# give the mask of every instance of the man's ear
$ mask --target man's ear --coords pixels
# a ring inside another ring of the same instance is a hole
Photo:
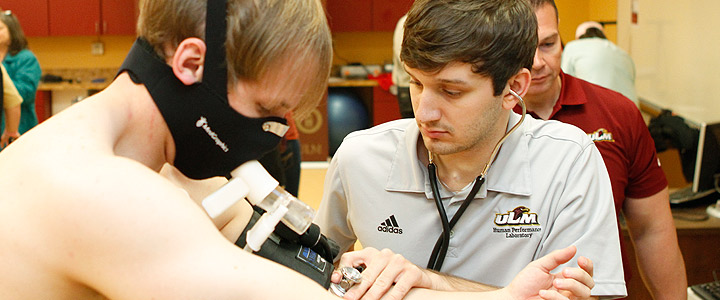
[[[190,85],[202,81],[202,77],[204,68],[204,61],[206,50],[206,45],[201,39],[195,38],[187,38],[179,44],[170,60],[170,64],[173,70],[174,75],[182,82],[186,85]]]
[[[531,74],[529,70],[525,68],[523,68],[508,81],[507,87],[522,97],[526,94],[530,86],[531,80]],[[506,89],[503,95],[503,109],[511,109],[520,101],[515,96]]]

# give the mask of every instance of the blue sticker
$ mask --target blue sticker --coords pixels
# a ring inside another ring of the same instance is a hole
[[[302,246],[299,251],[296,257],[300,260],[308,264],[319,271],[323,273],[326,268],[327,262],[323,257],[319,255],[308,247]]]

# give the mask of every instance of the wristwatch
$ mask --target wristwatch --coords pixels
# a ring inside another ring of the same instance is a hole
[[[362,276],[359,270],[355,268],[351,267],[342,267],[340,271],[342,278],[339,284],[332,283],[330,287],[330,291],[337,296],[343,297],[346,292],[354,285],[361,282]]]

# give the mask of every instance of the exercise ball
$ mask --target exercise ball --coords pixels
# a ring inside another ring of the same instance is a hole
[[[332,157],[347,134],[354,131],[368,128],[370,125],[368,111],[364,105],[362,100],[352,91],[331,89],[328,93],[327,101],[328,123],[329,147],[329,153]]]

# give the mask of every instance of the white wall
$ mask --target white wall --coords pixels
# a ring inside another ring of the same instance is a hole
[[[697,121],[716,122],[720,120],[720,0],[624,0],[619,2],[618,8],[619,12],[628,11],[628,2],[637,1],[638,7],[638,24],[630,24],[629,51],[636,65],[637,74],[636,85],[639,96]]]

